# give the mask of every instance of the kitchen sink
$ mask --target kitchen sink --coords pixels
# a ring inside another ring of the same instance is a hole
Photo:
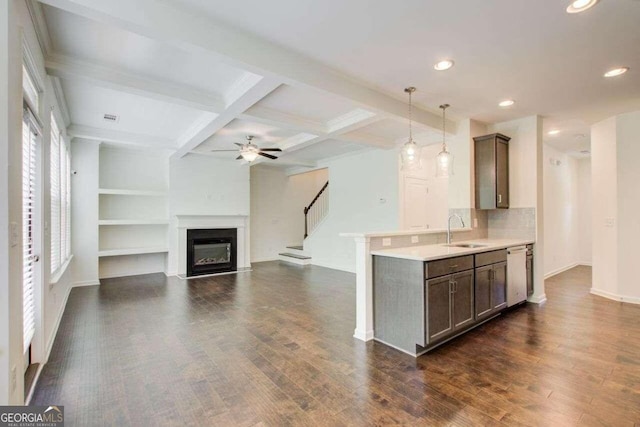
[[[460,243],[458,244],[449,244],[445,246],[451,247],[470,248],[480,248],[488,246],[486,245],[470,243]]]

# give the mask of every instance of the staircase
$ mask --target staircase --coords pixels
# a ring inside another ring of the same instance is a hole
[[[304,252],[303,246],[287,246],[285,252],[279,254],[279,260],[290,263],[300,265],[307,265],[311,263],[311,258],[308,254]]]
[[[311,235],[326,216],[329,208],[329,195],[328,188],[329,182],[327,181],[315,196],[309,205],[304,208],[305,224],[304,239]],[[304,251],[304,243],[301,245],[295,245],[287,246],[284,252],[279,253],[279,260],[285,262],[300,265],[307,265],[311,263],[311,256]]]

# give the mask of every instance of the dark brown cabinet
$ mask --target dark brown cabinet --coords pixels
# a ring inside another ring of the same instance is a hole
[[[474,138],[475,148],[475,189],[476,209],[488,209],[509,208],[509,144],[510,138],[499,133],[492,134]]]
[[[428,314],[427,318],[428,336],[427,342],[431,343],[447,335],[453,330],[452,315],[452,286],[450,276],[445,276],[439,278],[428,280],[426,284],[427,290],[427,308]]]
[[[427,342],[431,344],[450,335],[458,330],[463,328],[474,321],[474,310],[473,306],[474,296],[474,275],[473,270],[470,270],[433,279],[426,281],[427,311]]]
[[[476,319],[482,319],[502,310],[506,307],[507,303],[506,297],[507,293],[507,275],[506,250],[499,250],[476,255],[475,282],[475,309]]]

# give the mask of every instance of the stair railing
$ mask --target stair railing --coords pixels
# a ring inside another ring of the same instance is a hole
[[[307,238],[324,218],[328,212],[329,204],[328,192],[327,190],[329,183],[328,180],[319,191],[308,206],[304,207],[305,227],[304,238]]]

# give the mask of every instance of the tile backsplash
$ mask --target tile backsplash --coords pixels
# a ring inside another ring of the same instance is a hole
[[[515,238],[535,240],[536,234],[536,208],[510,208],[508,209],[491,210],[487,211],[488,233],[488,238]]]

